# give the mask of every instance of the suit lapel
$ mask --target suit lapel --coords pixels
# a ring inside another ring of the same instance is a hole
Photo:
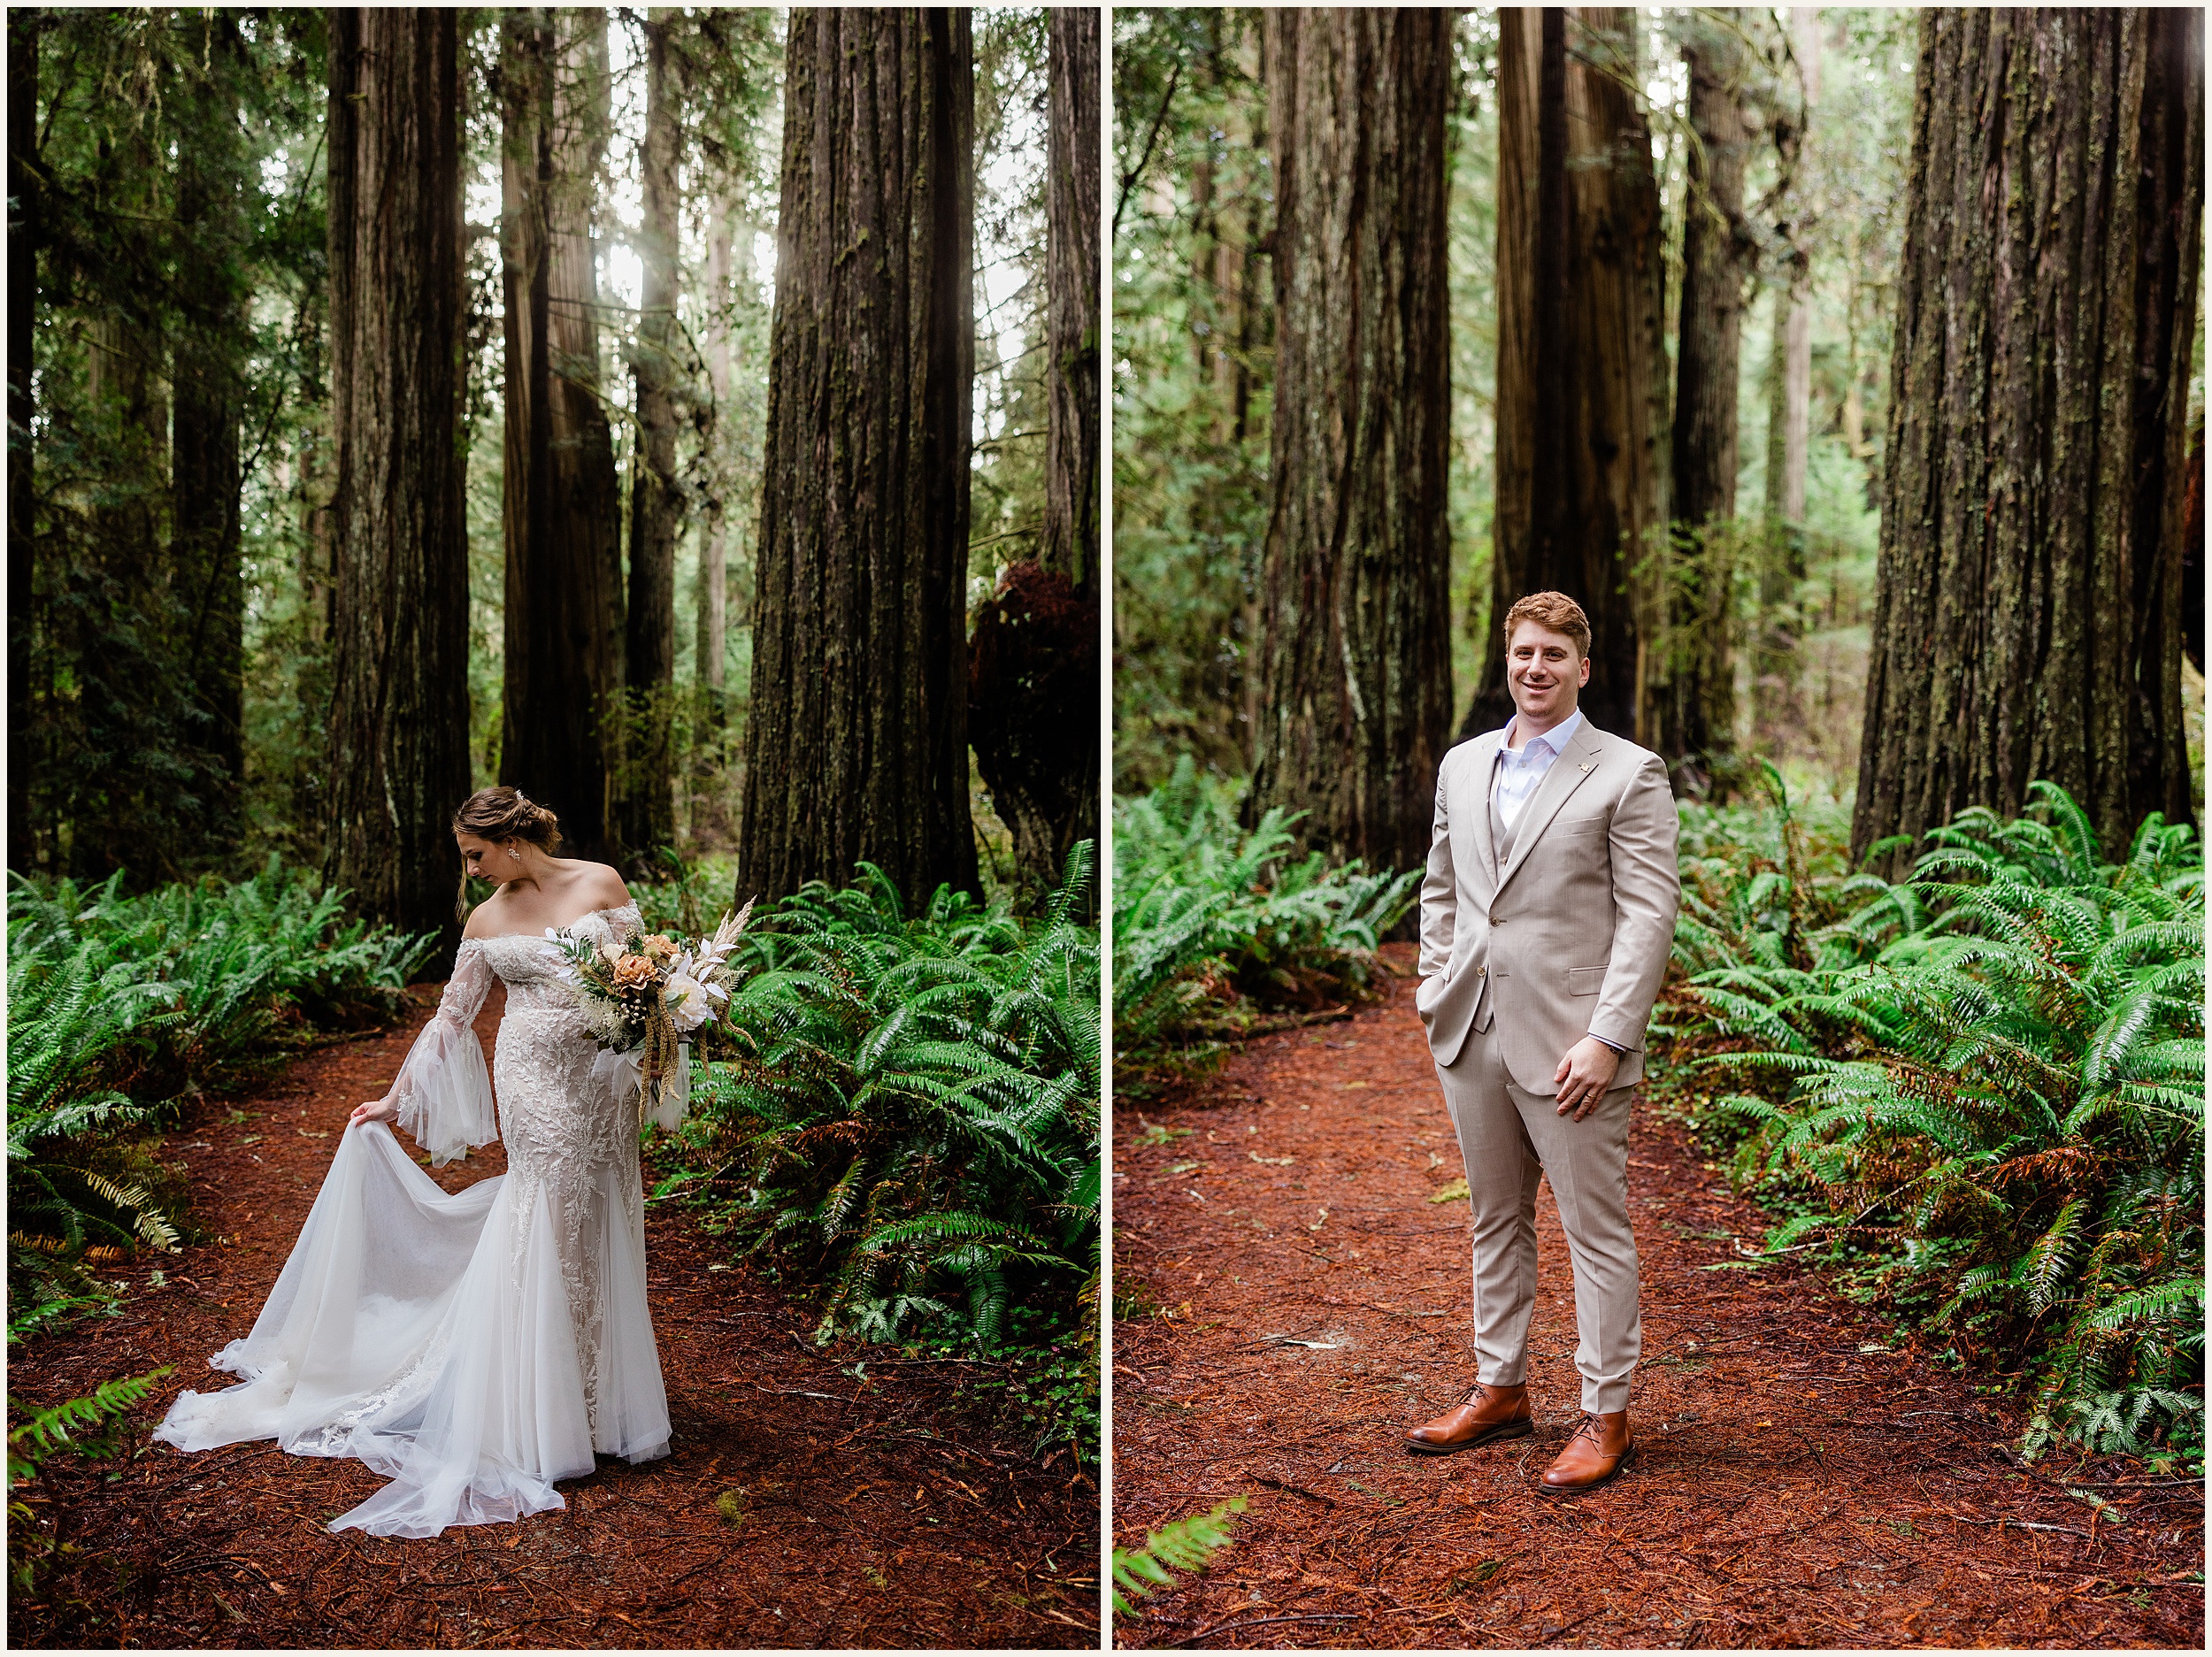
[[[1603,748],[1586,717],[1566,751],[1555,759],[1515,825],[1512,854],[1505,868],[1498,875],[1497,890],[1502,891],[1525,862],[1537,840],[1573,792],[1595,771]]]
[[[1502,739],[1497,733],[1487,733],[1478,740],[1476,755],[1471,764],[1474,834],[1479,854],[1477,863],[1484,885],[1494,885],[1497,877],[1495,850],[1491,831],[1489,797],[1496,756]]]

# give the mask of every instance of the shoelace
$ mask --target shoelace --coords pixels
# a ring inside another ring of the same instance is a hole
[[[1585,1413],[1570,1438],[1570,1443],[1578,1438],[1586,1437],[1592,1439],[1601,1450],[1603,1443],[1603,1424],[1596,1415]]]

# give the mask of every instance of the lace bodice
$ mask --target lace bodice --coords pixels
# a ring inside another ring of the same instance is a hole
[[[508,987],[507,1011],[574,1011],[572,993],[558,976],[559,957],[552,942],[541,935],[517,934],[464,942],[463,955],[473,949]],[[563,930],[603,941],[642,924],[635,903],[626,903],[617,908],[595,911]]]
[[[529,1024],[553,1024],[534,1032],[531,1039],[572,1047],[580,1041],[588,1061],[591,1051],[576,1003],[559,975],[559,953],[543,934],[511,934],[463,941],[434,1017],[419,1036],[392,1090],[399,1125],[415,1137],[440,1166],[498,1137],[493,1113],[491,1086],[472,1028],[495,977],[508,986],[507,1018],[521,1015]],[[604,940],[641,924],[634,902],[588,913],[565,930]],[[503,1047],[511,1039],[503,1029]]]

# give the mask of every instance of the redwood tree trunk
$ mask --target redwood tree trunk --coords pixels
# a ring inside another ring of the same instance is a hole
[[[1738,380],[1743,290],[1751,249],[1741,214],[1747,137],[1742,104],[1743,50],[1728,27],[1694,20],[1681,50],[1689,78],[1690,182],[1686,216],[1672,433],[1672,546],[1662,564],[1665,644],[1658,657],[1652,733],[1681,790],[1702,794],[1718,775],[1724,782],[1733,763],[1734,693],[1731,644],[1733,520],[1738,457]]]
[[[2192,815],[2180,686],[2185,399],[2198,324],[2203,136],[2202,13],[2132,8],[2035,12],[1939,10],[1924,12],[1896,326],[1872,647],[1853,842],[1856,855],[1886,835],[1918,836],[1971,804],[2016,812],[2037,779],[2058,783],[2088,811],[2109,855],[2121,854],[2145,814]]]
[[[332,510],[335,590],[329,871],[365,912],[408,930],[437,931],[449,948],[458,936],[452,902],[458,864],[449,821],[469,788],[467,651],[468,601],[461,432],[461,215],[456,12],[447,9],[333,9],[327,137],[331,361],[330,411],[338,480]]]
[[[7,16],[9,116],[7,533],[8,549],[8,868],[26,873],[39,866],[39,840],[28,806],[34,768],[32,664],[38,627],[34,555],[33,338],[35,324],[39,204],[38,176],[32,164],[37,139],[36,104],[42,14],[26,7]]]
[[[680,136],[668,42],[671,12],[654,7],[647,23],[647,125],[641,160],[642,220],[638,246],[643,270],[641,309],[634,371],[638,433],[632,483],[626,669],[630,745],[625,756],[622,841],[631,866],[648,871],[655,848],[672,845],[675,836],[671,736],[675,637],[674,564],[684,506],[678,479],[674,389],[680,378],[673,357],[681,340],[675,318],[679,278],[677,169]]]
[[[1012,833],[1025,882],[1039,891],[1057,886],[1074,842],[1099,837],[1098,653],[1099,479],[1099,17],[1094,10],[1064,6],[1049,12],[1047,185],[1048,419],[1044,536],[1039,562],[1009,566],[992,598],[979,609],[971,647],[968,717],[977,764]]]
[[[611,814],[621,748],[617,710],[624,672],[618,493],[610,428],[598,395],[597,288],[589,224],[599,155],[608,127],[604,13],[527,7],[503,13],[504,332],[504,685],[499,777],[557,812],[573,855],[608,860],[618,855]]]
[[[1509,9],[1501,12],[1498,221],[1498,392],[1492,611],[1498,625],[1514,601],[1533,591],[1562,590],[1582,604],[1593,625],[1592,676],[1580,704],[1599,727],[1637,737],[1640,625],[1631,576],[1661,518],[1663,479],[1655,393],[1661,389],[1663,276],[1659,199],[1644,116],[1619,79],[1632,79],[1636,58],[1633,13],[1620,8]],[[1501,633],[1491,641],[1480,686],[1460,734],[1500,728],[1512,714]]]
[[[1273,247],[1279,341],[1271,437],[1272,508],[1263,557],[1261,726],[1248,815],[1278,805],[1308,814],[1300,829],[1309,845],[1378,866],[1412,868],[1427,854],[1435,773],[1450,733],[1448,474],[1449,412],[1445,202],[1446,121],[1451,50],[1448,12],[1405,9],[1273,11],[1263,14],[1278,209]]]
[[[788,27],[778,254],[739,880],[741,894],[780,897],[813,878],[843,885],[864,858],[881,867],[910,903],[925,902],[940,883],[973,890],[977,859],[969,808],[964,607],[973,366],[972,229],[973,56],[965,10],[794,9]]]
[[[1098,318],[1100,270],[1100,19],[1094,9],[1061,6],[1049,12],[1047,184],[1048,420],[1043,564],[1065,575],[1081,595],[1095,602],[1098,589],[1100,371]]]
[[[204,743],[219,758],[232,790],[243,781],[244,584],[241,562],[241,491],[240,417],[234,395],[210,364],[193,374],[179,373],[172,439],[172,579],[178,586],[188,628],[182,663],[191,687],[210,723]]]
[[[726,780],[727,720],[726,671],[730,504],[725,498],[729,487],[722,465],[710,471],[710,484],[700,533],[695,618],[695,672],[699,724],[693,742],[689,832],[694,841],[726,845],[730,838]],[[733,241],[727,203],[717,203],[712,212],[708,236],[706,372],[716,415],[706,439],[718,453],[725,452],[720,426],[732,418],[730,398],[733,380],[730,333],[722,310],[729,302]]]

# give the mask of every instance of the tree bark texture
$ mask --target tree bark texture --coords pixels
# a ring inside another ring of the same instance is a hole
[[[684,341],[675,317],[679,281],[679,96],[669,57],[670,11],[654,7],[647,23],[647,126],[641,161],[642,220],[638,245],[644,274],[634,372],[638,433],[633,469],[626,679],[630,717],[624,770],[622,842],[628,864],[646,873],[656,848],[672,846],[675,836],[671,739],[675,647],[674,564],[684,504],[677,474],[675,391],[682,378],[676,355]]]
[[[1309,845],[1379,867],[1416,867],[1427,854],[1436,770],[1450,734],[1448,472],[1449,424],[1445,180],[1451,14],[1441,10],[1283,9],[1263,14],[1277,198],[1274,255],[1278,337],[1271,447],[1272,502],[1262,568],[1261,717],[1248,815],[1279,805],[1308,813],[1300,831]]]
[[[1048,412],[1044,531],[1041,563],[1064,574],[1079,594],[1095,603],[1099,587],[1100,433],[1100,19],[1095,9],[1057,7],[1048,12],[1047,200]]]
[[[234,394],[218,373],[205,371],[178,375],[172,437],[172,503],[170,565],[188,632],[182,660],[188,682],[210,723],[204,745],[219,758],[231,789],[243,781],[244,580],[242,566],[240,417]]]
[[[1701,794],[1733,761],[1734,694],[1730,631],[1739,419],[1738,380],[1744,286],[1753,250],[1741,212],[1747,135],[1742,101],[1743,46],[1724,26],[1697,20],[1686,37],[1681,52],[1688,73],[1689,162],[1672,428],[1671,479],[1672,545],[1661,564],[1665,646],[1655,654],[1658,681],[1653,688],[1652,745],[1669,760],[1679,790]]]
[[[331,746],[329,871],[365,913],[409,930],[436,931],[449,949],[458,939],[452,901],[458,864],[449,822],[469,789],[467,652],[468,607],[462,438],[461,219],[457,16],[452,10],[333,9],[327,134],[332,426],[337,459],[333,523],[336,586]]]
[[[850,9],[793,10],[787,33],[783,157],[739,885],[742,894],[777,898],[813,878],[845,884],[861,859],[879,865],[910,902],[923,903],[941,883],[973,890],[977,862],[969,800],[964,602],[973,372],[972,215],[973,51],[965,10]]]
[[[2202,13],[2193,9],[1930,10],[1922,18],[1864,733],[1853,833],[1855,855],[1889,835],[1918,836],[1970,804],[2017,812],[2037,779],[2058,783],[2086,809],[2114,856],[2149,811],[2185,821],[2192,808],[2181,697],[2183,542],[2188,494],[2185,406],[2198,326],[2203,138]]]
[[[39,178],[32,163],[37,139],[36,106],[42,15],[26,7],[10,12],[6,19],[9,119],[7,533],[8,550],[8,868],[25,873],[40,865],[39,840],[30,817],[30,784],[34,773],[32,665],[38,624],[35,575],[34,375],[33,357],[40,219]]]
[[[1501,11],[1498,207],[1498,378],[1492,612],[1499,626],[1513,602],[1532,591],[1562,590],[1582,604],[1593,625],[1592,676],[1580,703],[1594,724],[1624,735],[1639,735],[1639,597],[1632,574],[1661,522],[1664,478],[1659,419],[1663,385],[1661,210],[1646,120],[1621,79],[1633,77],[1633,13],[1619,7]],[[1511,715],[1502,631],[1486,652],[1481,681],[1461,736],[1502,727]]]
[[[718,733],[723,725],[727,619],[727,508],[718,487],[710,502],[702,541],[696,616],[695,671],[699,683],[709,688],[708,719]],[[732,265],[732,232],[726,206],[717,206],[709,241],[710,332],[707,367],[718,424],[727,418],[728,401],[734,380],[729,329],[718,313],[728,302]]]
[[[504,655],[500,779],[557,812],[572,855],[614,859],[613,789],[621,752],[618,704],[625,669],[619,504],[611,430],[599,395],[598,297],[589,212],[608,121],[605,13],[578,10],[524,7],[503,12],[504,384]]]
[[[992,597],[978,609],[970,649],[969,739],[999,815],[1010,826],[1024,881],[1037,892],[1056,888],[1073,843],[1099,834],[1098,652],[1099,535],[1099,19],[1094,10],[1062,7],[1049,12],[1047,196],[1048,410],[1045,525],[1040,559],[1007,566]]]
[[[1010,830],[1023,880],[1033,892],[1049,892],[1059,886],[1069,852],[1078,840],[1099,838],[1099,615],[1096,599],[1078,590],[1063,572],[1025,561],[1007,565],[991,598],[979,607],[970,647],[969,722],[977,764],[1000,817]]]

